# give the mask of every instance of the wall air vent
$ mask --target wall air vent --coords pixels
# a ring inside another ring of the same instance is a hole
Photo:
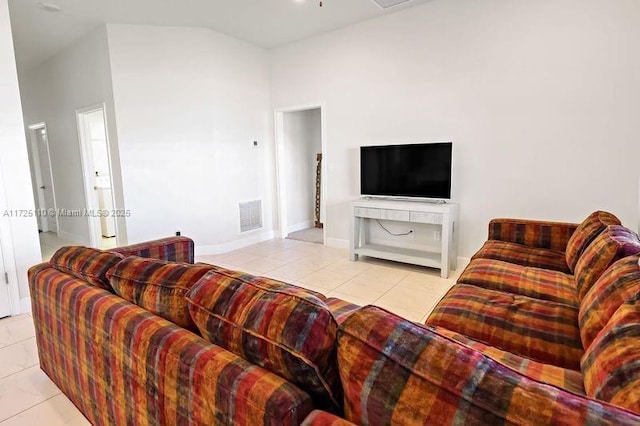
[[[257,229],[262,228],[262,211],[261,200],[256,200],[247,202],[239,203],[240,225],[240,232],[245,232]]]
[[[385,9],[393,7],[403,3],[406,3],[411,0],[373,0],[377,5],[383,9]]]

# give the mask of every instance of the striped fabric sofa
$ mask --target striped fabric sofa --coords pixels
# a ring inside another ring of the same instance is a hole
[[[602,401],[637,414],[640,410],[640,243],[636,233],[622,226],[615,215],[597,210],[580,224],[506,219],[493,219],[489,225],[489,239],[474,256],[453,287],[436,306],[425,323],[437,333],[478,351],[527,377],[579,397]]]
[[[506,424],[627,425],[640,424],[640,416],[634,410],[603,395],[593,398],[585,395],[580,372],[535,361],[457,332],[455,328],[432,327],[414,323],[375,306],[362,307],[279,282],[206,264],[194,264],[192,239],[175,237],[103,252],[80,247],[60,249],[49,263],[33,266],[29,272],[33,313],[41,368],[94,425],[317,425]],[[634,309],[615,312],[618,324],[635,315]]]
[[[341,414],[342,408],[312,396],[313,387],[304,389],[272,365],[254,362],[206,339],[186,312],[186,282],[198,282],[221,289],[223,284],[213,285],[207,274],[226,278],[233,284],[247,279],[248,275],[203,264],[194,264],[194,242],[185,236],[165,239],[104,251],[80,247],[64,247],[54,254],[50,262],[34,266],[29,271],[32,310],[41,369],[56,383],[93,425],[292,425],[301,424],[315,407]],[[297,309],[303,302],[309,311],[321,303],[332,315],[326,319],[337,330],[337,324],[355,305],[271,280],[250,277],[263,288],[278,289],[271,294],[291,296],[276,300],[284,319],[271,319],[266,325],[294,319],[296,312],[283,313],[286,303]],[[323,351],[328,355],[327,364],[335,361],[334,337]],[[332,389],[341,394],[338,375]],[[204,328],[214,318],[203,316]],[[265,303],[266,298],[254,297],[260,303]],[[295,338],[302,341],[300,332]],[[308,350],[304,355],[313,356]]]

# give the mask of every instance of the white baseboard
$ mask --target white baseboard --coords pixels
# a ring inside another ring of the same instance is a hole
[[[258,233],[242,238],[221,244],[211,245],[200,245],[195,247],[195,256],[207,255],[220,254],[239,249],[265,241],[270,240],[274,238],[274,231],[268,231],[266,232]]]
[[[303,222],[293,225],[288,226],[287,231],[288,229],[288,233],[296,232],[305,229],[311,228],[314,226],[314,222],[315,221],[311,220],[309,221]]]
[[[349,248],[349,244],[350,244],[349,240],[344,239],[332,238],[327,237],[325,243],[326,246],[337,248]]]
[[[82,245],[88,245],[88,241],[80,235],[69,233],[65,231],[58,230],[57,235],[59,238],[70,242],[75,244]]]
[[[25,297],[20,299],[20,312],[23,314],[30,313],[32,310],[31,301],[29,297]]]

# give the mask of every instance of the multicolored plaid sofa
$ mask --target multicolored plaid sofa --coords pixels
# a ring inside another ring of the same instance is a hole
[[[344,301],[268,279],[193,262],[193,241],[181,236],[103,252],[81,247],[62,248],[49,263],[34,266],[28,271],[41,367],[94,425],[221,425],[298,424],[312,425],[465,424],[590,424],[640,424],[637,412],[584,395],[581,373],[536,362],[445,329],[417,324],[374,306],[360,307]],[[634,315],[634,310],[616,311],[617,324]]]
[[[622,226],[614,215],[598,210],[580,224],[504,219],[493,219],[489,225],[489,239],[474,256],[455,284],[434,309],[425,323],[438,333],[479,351],[496,361],[528,377],[583,398],[603,401],[635,413],[640,413],[640,242],[636,233]]]

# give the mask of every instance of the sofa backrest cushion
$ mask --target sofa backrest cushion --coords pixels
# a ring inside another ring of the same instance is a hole
[[[221,269],[207,273],[187,294],[191,316],[204,338],[215,344],[223,347],[249,361],[275,373],[296,384],[309,393],[318,407],[336,412],[341,405],[341,391],[337,368],[335,343],[338,325],[327,305],[315,296],[298,287],[293,287],[281,282],[240,272]]]
[[[640,414],[640,294],[635,298],[621,305],[584,354],[581,364],[587,395],[628,409]]]
[[[586,294],[580,305],[578,320],[582,342],[585,349],[589,347],[597,335],[606,325],[612,316],[622,304],[630,300],[640,293],[640,255],[626,257],[619,260],[609,267]]]
[[[215,267],[208,265],[194,265],[183,263],[176,263],[132,256],[125,259],[119,263],[107,273],[112,288],[119,296],[131,302],[186,329],[197,330],[188,311],[187,301],[185,296],[189,289],[203,276]]]
[[[587,424],[594,421],[594,415],[603,424],[631,424],[640,418],[606,404],[588,399],[527,377],[473,349],[439,334],[434,330],[399,317],[373,305],[357,310],[341,324],[338,336],[338,361],[345,394],[345,419],[358,424],[421,424],[434,425],[457,424],[549,424],[560,423],[570,425]]]
[[[121,254],[79,246],[67,246],[59,249],[51,258],[49,263],[53,268],[66,273],[83,280],[95,286],[111,291],[113,291],[110,285],[107,276],[107,271],[125,258]]]
[[[578,300],[581,301],[589,290],[595,283],[609,266],[619,259],[640,253],[640,240],[637,234],[623,226],[615,225],[609,226],[599,235],[594,240],[585,250],[576,264],[574,277],[575,278]]]
[[[596,211],[588,216],[575,230],[568,242],[565,254],[566,256],[566,262],[572,272],[574,271],[577,263],[581,255],[584,251],[599,234],[609,225],[621,225],[620,221],[617,217],[610,213],[602,211]]]

